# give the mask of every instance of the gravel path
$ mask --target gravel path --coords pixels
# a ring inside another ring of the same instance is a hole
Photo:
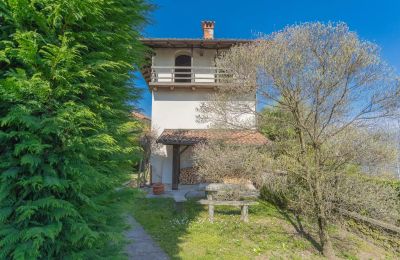
[[[126,231],[125,235],[127,239],[131,241],[125,248],[125,250],[128,255],[129,259],[146,260],[168,260],[170,259],[167,255],[155,242],[145,231],[141,225],[131,216],[127,216],[127,221],[131,228],[127,231]]]

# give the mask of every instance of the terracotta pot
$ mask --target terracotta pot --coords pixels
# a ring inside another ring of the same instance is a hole
[[[154,184],[153,184],[152,188],[154,196],[155,195],[159,195],[164,193],[164,189],[165,187],[163,183],[156,183]]]

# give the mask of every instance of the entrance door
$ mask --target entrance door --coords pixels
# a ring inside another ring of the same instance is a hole
[[[175,82],[191,82],[191,69],[186,67],[191,67],[191,56],[187,55],[180,55],[175,58],[175,66],[178,67],[184,67],[186,68],[175,68]]]

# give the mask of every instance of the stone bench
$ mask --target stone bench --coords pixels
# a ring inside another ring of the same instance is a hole
[[[200,204],[204,205],[208,205],[209,217],[210,222],[214,222],[214,208],[216,205],[237,206],[241,207],[241,220],[245,222],[249,222],[248,213],[248,208],[250,205],[254,205],[259,204],[255,201],[227,201],[204,199],[199,201]]]
[[[212,223],[214,219],[214,210],[215,206],[220,205],[233,206],[237,206],[241,208],[241,220],[248,223],[248,209],[250,205],[259,204],[254,200],[258,197],[259,193],[256,189],[250,189],[242,185],[234,184],[212,183],[205,186],[205,191],[207,195],[207,199],[201,200],[198,202],[203,205],[208,205],[209,215],[209,219]]]

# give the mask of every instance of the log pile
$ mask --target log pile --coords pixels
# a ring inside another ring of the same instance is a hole
[[[202,183],[202,178],[199,176],[197,168],[193,167],[189,167],[185,168],[182,168],[180,171],[180,176],[179,178],[180,184],[195,184]]]

